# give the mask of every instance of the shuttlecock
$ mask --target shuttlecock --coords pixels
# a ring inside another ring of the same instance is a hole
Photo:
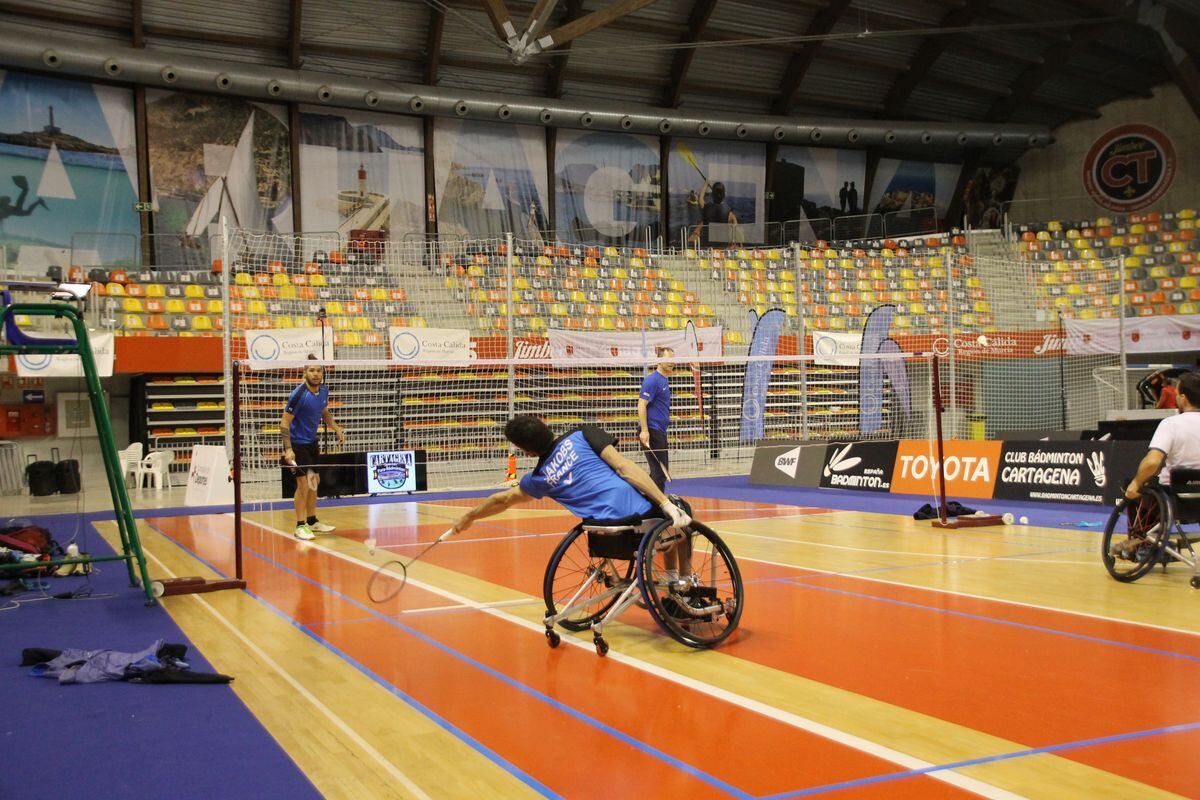
[[[1028,517],[1026,516],[1021,516],[1019,519],[1020,524],[1024,525],[1029,523],[1028,522]]]
[[[1014,523],[1014,515],[1010,513],[1006,513],[1002,515],[1003,524],[1010,525]]]
[[[368,555],[374,555],[377,545],[377,540],[373,538],[367,538],[364,543],[368,550]]]

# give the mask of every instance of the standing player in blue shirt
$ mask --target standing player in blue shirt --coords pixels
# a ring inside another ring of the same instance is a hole
[[[495,515],[514,505],[549,496],[582,519],[611,523],[663,517],[671,520],[674,527],[682,528],[691,523],[690,515],[672,502],[655,484],[647,473],[615,449],[616,437],[595,426],[580,426],[557,438],[547,424],[537,417],[523,415],[512,418],[505,427],[505,435],[515,446],[540,459],[534,469],[522,477],[518,485],[490,496],[482,503],[462,515],[453,526],[455,532],[465,531],[474,521]],[[691,576],[690,554],[676,548],[678,555],[666,553],[667,577]],[[652,512],[656,504],[663,515]]]
[[[305,368],[303,381],[290,395],[281,419],[281,431],[284,450],[283,461],[295,467],[296,485],[294,504],[297,521],[295,535],[297,539],[312,540],[315,533],[326,533],[335,530],[334,526],[322,523],[316,517],[317,491],[320,480],[318,464],[320,455],[317,437],[318,422],[324,421],[325,426],[334,430],[341,444],[345,444],[345,429],[337,424],[328,408],[329,391],[324,382],[324,367],[313,363]]]
[[[660,490],[665,490],[669,466],[667,435],[670,411],[671,391],[668,379],[674,366],[667,360],[675,355],[671,347],[660,347],[657,352],[660,359],[658,367],[643,380],[638,401],[639,440],[646,453],[650,476]]]

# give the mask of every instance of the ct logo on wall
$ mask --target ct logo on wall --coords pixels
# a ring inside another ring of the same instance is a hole
[[[1172,142],[1165,133],[1149,125],[1131,124],[1117,127],[1099,137],[1088,152],[1084,162],[1084,183],[1087,193],[1102,207],[1116,211],[1135,211],[1151,205],[1165,193],[1172,183],[1176,170],[1176,156]]]

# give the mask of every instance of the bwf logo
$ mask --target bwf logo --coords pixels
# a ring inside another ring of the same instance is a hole
[[[796,476],[801,448],[802,447],[798,446],[777,457],[774,463],[775,468],[792,478]]]

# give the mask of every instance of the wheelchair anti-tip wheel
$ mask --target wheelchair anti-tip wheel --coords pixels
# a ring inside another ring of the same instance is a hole
[[[1106,525],[1101,548],[1101,556],[1106,569],[1113,578],[1122,582],[1136,581],[1149,572],[1162,561],[1164,547],[1169,539],[1174,522],[1171,507],[1163,490],[1158,487],[1144,487],[1137,501],[1119,500]]]
[[[744,600],[742,580],[736,563],[728,547],[716,533],[702,523],[694,521],[683,532],[663,524],[646,534],[638,553],[638,575],[640,588],[652,617],[673,638],[683,644],[697,648],[712,647],[727,638],[737,626],[743,609]],[[678,557],[689,550],[693,575],[681,575],[678,580],[667,579],[668,562],[678,564]]]
[[[588,536],[581,526],[576,526],[557,546],[547,566],[543,588],[547,617],[556,616],[571,605],[580,606],[577,610],[556,623],[571,631],[584,631],[604,615],[619,599],[618,587],[628,586],[633,577],[635,556],[631,551],[629,560],[591,555]],[[551,647],[556,645],[551,638]]]

